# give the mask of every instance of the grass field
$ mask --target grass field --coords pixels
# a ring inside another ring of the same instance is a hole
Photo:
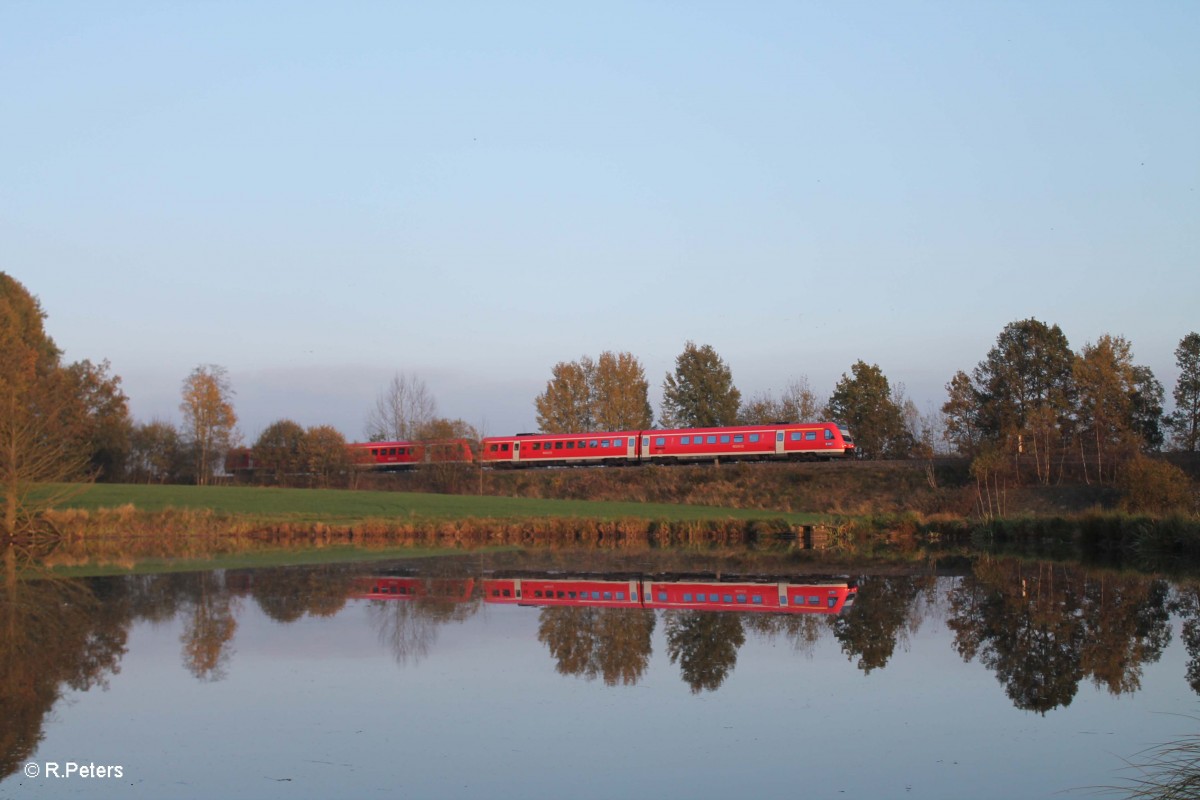
[[[818,524],[830,520],[827,515],[653,503],[582,501],[363,491],[235,487],[157,486],[118,484],[92,484],[58,506],[62,508],[101,509],[131,505],[142,511],[157,512],[169,509],[206,509],[221,515],[233,515],[254,519],[347,524],[370,519],[394,519],[417,521],[469,519],[515,520],[526,519],[582,519],[597,520],[642,519],[679,521],[733,519],[740,520],[774,519],[797,525]]]

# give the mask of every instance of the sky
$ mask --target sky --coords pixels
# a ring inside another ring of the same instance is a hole
[[[397,371],[423,379],[444,417],[461,418],[493,435],[536,430],[534,403],[556,364],[607,350],[632,352],[643,362],[657,411],[663,378],[688,340],[716,348],[745,398],[804,377],[823,398],[858,359],[877,366],[926,412],[942,405],[950,376],[981,361],[1007,323],[1032,317],[1060,325],[1075,350],[1105,334],[1124,335],[1170,393],[1178,374],[1173,349],[1200,324],[1200,8],[1196,2],[315,3],[291,2],[0,2],[0,266],[42,300],[49,332],[69,360],[111,361],[138,421],[177,420],[181,382],[197,364],[227,368],[243,435],[251,441],[275,419],[336,426],[350,439],[362,438],[366,412]]]

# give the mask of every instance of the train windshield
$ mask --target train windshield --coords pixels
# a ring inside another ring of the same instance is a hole
[[[844,441],[848,444],[853,443],[850,433],[847,428],[843,427],[839,427],[839,431]]]

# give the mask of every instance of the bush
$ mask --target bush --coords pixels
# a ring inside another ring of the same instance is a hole
[[[1171,464],[1139,455],[1129,462],[1123,471],[1120,482],[1122,493],[1121,505],[1126,511],[1161,515],[1182,512],[1191,513],[1195,507],[1195,489],[1183,471]]]

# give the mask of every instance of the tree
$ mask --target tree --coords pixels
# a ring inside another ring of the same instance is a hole
[[[592,394],[595,366],[589,357],[585,356],[576,362],[560,362],[552,368],[552,378],[547,384],[545,391],[535,399],[539,429],[546,433],[574,433],[594,430]]]
[[[308,473],[316,486],[327,487],[332,477],[346,473],[351,467],[351,459],[347,448],[345,439],[339,431],[328,425],[309,427],[303,434],[301,448],[302,464],[304,471]]]
[[[1039,481],[1049,483],[1052,458],[1069,433],[1073,398],[1073,374],[1074,356],[1065,336],[1057,325],[1049,326],[1033,318],[1007,324],[986,358],[974,370],[973,380],[978,402],[978,420],[983,435],[991,441],[1007,446],[1013,455],[1028,453],[1033,456]]]
[[[1114,459],[1127,454],[1134,446],[1132,426],[1132,398],[1135,380],[1130,343],[1122,337],[1115,337],[1105,334],[1094,344],[1085,344],[1075,361],[1073,372],[1077,402],[1077,418],[1084,469],[1087,478],[1089,450],[1098,480],[1106,480],[1105,467],[1113,478]]]
[[[397,371],[385,390],[379,394],[373,408],[368,412],[365,429],[365,434],[369,441],[408,441],[418,439],[419,433],[436,415],[436,401],[421,378]]]
[[[1175,351],[1176,363],[1181,372],[1172,394],[1177,408],[1170,418],[1170,424],[1176,444],[1184,451],[1195,452],[1200,448],[1200,333],[1191,332],[1182,339]]]
[[[197,366],[183,383],[180,409],[184,418],[184,438],[193,451],[197,485],[206,485],[210,482],[216,465],[221,464],[225,453],[236,441],[235,429],[237,418],[231,400],[233,393],[225,368],[218,365],[209,364]]]
[[[664,378],[661,423],[668,427],[711,427],[737,424],[741,395],[733,383],[730,369],[710,345],[698,346],[688,340],[682,353],[677,357],[675,372],[667,374]]]
[[[1147,366],[1135,365],[1133,369],[1134,382],[1131,396],[1132,416],[1132,423],[1134,430],[1141,438],[1144,448],[1151,451],[1158,451],[1164,442],[1163,424],[1164,420],[1163,408],[1164,396],[1164,387]]]
[[[4,504],[0,518],[0,536],[11,537],[32,531],[39,511],[53,504],[58,498],[53,493],[37,492],[39,485],[73,480],[83,475],[87,459],[73,444],[76,439],[70,424],[78,419],[77,402],[58,364],[59,351],[43,328],[44,313],[38,301],[18,281],[0,272],[0,489]]]
[[[282,483],[286,475],[294,475],[304,470],[305,429],[297,423],[288,419],[281,419],[268,426],[259,437],[252,448],[253,461],[257,471],[264,476],[272,476],[277,483]]]
[[[777,422],[806,422],[816,420],[820,414],[819,404],[815,395],[811,390],[807,377],[802,377],[789,383],[777,400],[771,391],[757,394],[742,405],[738,416],[742,424],[767,424]]]
[[[899,458],[909,456],[913,442],[906,425],[903,410],[896,402],[889,382],[877,365],[869,365],[860,360],[851,367],[852,376],[843,375],[830,398],[829,410],[834,419],[848,427],[854,437],[858,452],[867,458]]]
[[[642,366],[636,357],[627,352],[617,353],[605,350],[596,362],[586,355],[574,362],[559,362],[552,370],[552,377],[543,393],[535,399],[539,429],[548,433],[561,433],[591,431],[611,431],[648,428],[652,423],[652,412],[648,399],[648,386]]]
[[[176,428],[169,423],[159,420],[133,427],[131,435],[130,453],[128,461],[128,477],[135,482],[158,483],[170,483],[183,482],[189,469],[186,449]]]
[[[97,365],[87,360],[68,365],[64,370],[69,392],[76,398],[75,419],[71,424],[76,430],[79,446],[89,454],[89,467],[99,480],[115,481],[124,477],[131,446],[131,437],[133,426],[128,407],[128,398],[120,388],[121,378],[110,374],[110,363],[106,360]]]
[[[977,393],[969,375],[960,370],[952,378],[946,387],[949,398],[942,408],[945,421],[945,438],[958,453],[970,456],[976,453],[982,442],[982,433],[979,417],[979,405]]]
[[[628,352],[615,353],[607,350],[600,355],[596,365],[591,388],[592,420],[598,431],[638,430],[649,428],[653,421],[653,413],[648,398],[648,383],[642,366],[636,357]]]

